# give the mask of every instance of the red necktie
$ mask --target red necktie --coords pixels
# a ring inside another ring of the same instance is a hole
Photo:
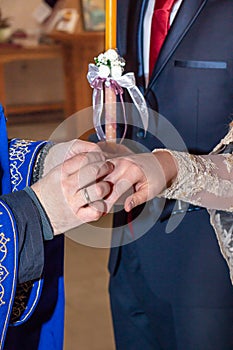
[[[156,61],[158,57],[159,53],[169,29],[170,25],[169,26],[170,13],[174,3],[177,1],[175,0],[156,0],[153,14],[152,19],[151,30],[150,51],[149,68],[150,76],[152,72]]]

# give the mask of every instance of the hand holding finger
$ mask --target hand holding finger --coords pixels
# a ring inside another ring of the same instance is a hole
[[[95,165],[88,163],[93,160],[100,159],[96,152],[88,154],[79,154],[67,160],[62,164],[54,168],[43,178],[32,186],[47,214],[49,218],[55,234],[61,233],[78,226],[88,221],[93,221],[102,216],[103,212],[102,210],[106,211],[104,203],[102,199],[108,195],[111,189],[108,182],[101,180],[101,178],[109,174],[112,170],[112,164],[104,163],[103,161],[94,163]],[[78,175],[83,168],[87,169],[82,173],[85,178],[82,182],[81,188],[78,179],[82,177]],[[83,164],[88,164],[83,167],[80,168]],[[85,192],[83,184],[86,188]],[[84,215],[85,211],[87,215]]]
[[[131,195],[126,194],[125,208],[128,212],[134,206],[141,204],[157,196],[166,186],[167,180],[161,160],[160,162],[158,157],[151,153],[146,153],[144,154],[136,154],[125,157],[115,158],[111,159],[111,161],[114,165],[115,169],[111,174],[106,177],[106,180],[112,182],[114,185],[112,193],[106,200],[108,207],[112,206],[114,202],[118,201],[123,194],[131,188],[135,189],[135,194]]]

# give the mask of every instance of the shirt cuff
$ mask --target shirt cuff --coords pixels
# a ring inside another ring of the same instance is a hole
[[[24,190],[30,197],[33,201],[37,208],[40,214],[41,219],[42,223],[42,231],[44,240],[49,240],[53,239],[54,235],[53,234],[53,230],[48,217],[45,211],[35,193],[32,189],[31,187],[25,187]]]

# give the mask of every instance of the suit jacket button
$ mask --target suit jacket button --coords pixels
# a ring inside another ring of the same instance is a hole
[[[145,133],[143,129],[139,129],[136,134],[137,138],[141,139],[145,138]]]

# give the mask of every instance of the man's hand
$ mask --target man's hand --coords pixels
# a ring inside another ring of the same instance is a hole
[[[45,210],[49,218],[55,234],[61,233],[78,226],[86,222],[98,220],[107,209],[104,199],[109,193],[111,189],[109,183],[105,180],[101,180],[113,171],[113,166],[110,162],[105,162],[105,158],[99,150],[98,146],[93,145],[92,149],[98,152],[80,153],[80,150],[87,151],[86,143],[74,141],[63,155],[66,160],[61,164],[57,166],[53,166],[51,170],[40,180],[31,187],[33,189]],[[60,156],[64,149],[61,145],[61,151]],[[58,156],[59,151],[54,159]]]
[[[100,147],[96,144],[76,139],[74,139],[74,140],[66,142],[60,143],[58,143],[51,147],[45,159],[44,163],[44,167],[43,176],[44,176],[52,169],[58,165],[62,164],[64,161],[69,159],[80,153],[97,152],[102,152]],[[105,159],[103,154],[103,160]]]

